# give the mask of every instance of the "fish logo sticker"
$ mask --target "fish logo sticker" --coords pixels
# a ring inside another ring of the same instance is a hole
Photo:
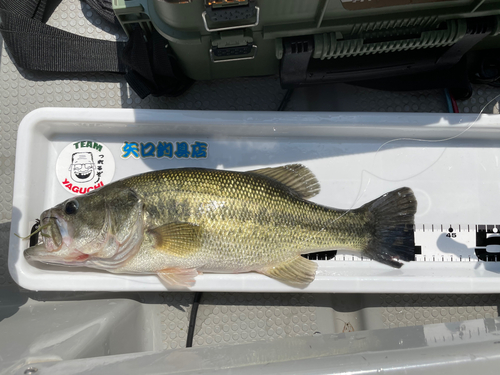
[[[81,140],[68,144],[62,151],[58,157],[56,165],[56,172],[58,180],[63,187],[76,195],[80,195],[96,189],[105,185],[111,182],[115,171],[115,162],[112,153],[104,144],[90,140]]]

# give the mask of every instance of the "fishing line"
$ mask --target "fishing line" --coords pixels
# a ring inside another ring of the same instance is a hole
[[[500,97],[500,94],[498,94],[485,104],[482,108],[473,122],[463,130],[457,134],[453,136],[441,139],[434,140],[415,138],[410,138],[404,137],[392,139],[383,143],[377,150],[374,155],[372,161],[372,169],[375,164],[375,160],[379,152],[386,146],[391,143],[399,141],[411,141],[420,142],[437,143],[449,141],[457,138],[461,136],[468,131],[475,125],[486,108],[497,99]],[[364,189],[362,189],[363,185],[363,178],[365,173],[373,176],[379,178],[381,178],[365,169],[362,169],[360,178],[361,182],[355,199],[351,207],[330,223],[334,223],[352,211],[359,201],[365,194],[370,185],[371,179],[370,176]],[[445,150],[443,152],[433,164],[437,162],[442,156]],[[417,175],[423,172],[422,171],[416,174]]]
[[[409,138],[405,137],[392,139],[384,143],[378,148],[373,157],[372,167],[374,166],[376,157],[381,150],[387,145],[394,142],[401,141],[413,141],[418,142],[437,143],[446,142],[457,138],[461,136],[471,129],[478,121],[480,117],[486,108],[497,99],[500,97],[500,94],[498,94],[485,104],[482,108],[473,122],[463,130],[456,135],[445,138],[434,140],[415,138]],[[365,194],[371,180],[370,178],[365,188],[361,194],[355,201],[354,206],[362,197]],[[367,173],[379,178],[379,177],[365,169],[360,173],[362,174],[361,181],[363,180],[363,174]],[[440,159],[446,150],[445,148],[440,156],[435,160],[434,164]],[[421,173],[422,171],[416,174],[410,177],[413,177]],[[363,186],[361,182],[360,187]],[[425,170],[429,168],[427,167]]]
[[[375,158],[380,150],[388,144],[393,142],[400,141],[410,141],[423,142],[436,143],[449,141],[459,137],[472,128],[472,126],[476,124],[486,107],[490,105],[493,101],[500,97],[500,94],[498,94],[486,104],[485,104],[481,110],[478,114],[476,118],[469,126],[459,133],[453,136],[446,138],[435,140],[424,139],[414,138],[396,138],[388,141],[382,144],[375,153],[374,158]]]
[[[50,224],[50,223],[40,226],[40,223],[38,219],[37,222],[33,227],[34,230],[32,230],[32,231],[28,236],[22,237],[19,235],[15,233],[13,234],[17,237],[23,240],[26,240],[37,234],[45,228],[49,226]],[[38,228],[36,229],[34,229],[34,228],[38,226]],[[47,236],[45,235],[41,234],[44,236]]]

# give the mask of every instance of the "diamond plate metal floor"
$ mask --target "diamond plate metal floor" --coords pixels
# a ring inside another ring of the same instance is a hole
[[[42,293],[22,291],[12,282],[7,269],[8,238],[12,204],[16,132],[21,119],[32,110],[42,107],[101,107],[214,110],[276,110],[284,97],[285,91],[281,89],[277,77],[231,79],[206,82],[196,82],[188,92],[177,98],[148,98],[141,100],[127,85],[123,77],[111,74],[61,75],[35,73],[18,70],[0,38],[2,48],[0,59],[0,186],[0,301],[7,301],[0,305],[0,337],[6,337],[9,327],[23,318],[30,333],[22,341],[36,340],[34,328],[44,324],[49,308],[41,311],[38,301],[55,308],[74,299],[84,301],[90,309],[97,298],[108,298],[113,302],[117,295]],[[492,317],[497,317],[500,295],[342,295],[205,293],[199,308],[193,345],[237,344],[263,339],[271,340],[277,338],[426,324]],[[441,90],[414,92],[384,92],[340,84],[295,90],[286,109],[292,111],[373,111],[400,112],[447,112],[445,98]],[[192,293],[144,293],[137,296],[124,296],[141,302],[141,317],[148,317],[152,323],[151,343],[146,344],[157,350],[183,347],[185,343]],[[110,40],[124,40],[125,36],[122,31],[109,25],[95,14],[87,4],[74,0],[62,0],[49,20],[49,24],[80,35]],[[458,103],[460,111],[477,113],[489,101],[499,94],[500,90],[487,86],[475,86],[473,97]],[[497,99],[485,108],[485,113],[499,113],[499,104]],[[54,354],[60,349],[52,348]],[[115,353],[130,349],[119,349]]]

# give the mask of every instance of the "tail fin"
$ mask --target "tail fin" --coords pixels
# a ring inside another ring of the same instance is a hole
[[[367,209],[370,220],[367,225],[367,229],[371,236],[367,246],[363,250],[363,255],[367,256],[377,261],[399,269],[404,264],[397,260],[409,261],[414,260],[414,238],[413,231],[414,217],[417,207],[417,202],[412,190],[410,188],[404,187],[385,194],[379,198],[364,205],[361,209]]]

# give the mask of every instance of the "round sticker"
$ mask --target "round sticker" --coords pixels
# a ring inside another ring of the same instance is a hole
[[[103,144],[95,141],[87,140],[81,140],[67,145],[58,156],[56,167],[57,178],[63,187],[74,194],[84,194],[110,183],[114,175],[115,169],[115,162],[111,151]]]

